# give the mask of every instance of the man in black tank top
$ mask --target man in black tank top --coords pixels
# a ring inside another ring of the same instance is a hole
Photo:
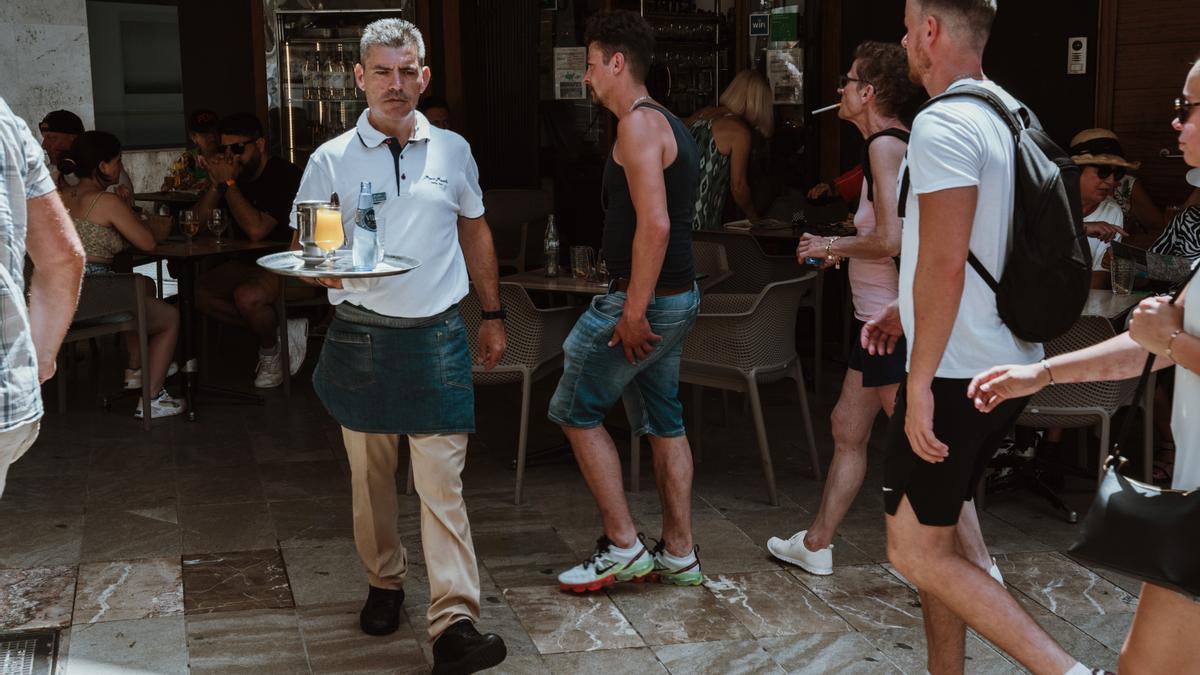
[[[613,281],[608,293],[595,298],[564,343],[564,372],[550,405],[548,417],[563,427],[599,508],[605,528],[592,557],[559,575],[560,588],[575,592],[595,591],[617,582],[651,578],[678,585],[699,585],[703,578],[693,544],[690,522],[692,463],[678,399],[679,363],[683,340],[694,321],[698,306],[691,247],[691,226],[699,177],[699,150],[681,121],[649,97],[644,81],[653,53],[654,37],[644,19],[635,13],[620,10],[599,12],[589,20],[585,40],[588,45],[587,83],[592,89],[594,100],[618,116],[617,139],[603,173],[603,201],[606,209],[603,249]],[[620,460],[611,437],[602,425],[607,413],[623,394],[632,427],[651,440],[658,488],[663,500],[663,532],[657,545],[649,551],[633,521],[623,492]]]

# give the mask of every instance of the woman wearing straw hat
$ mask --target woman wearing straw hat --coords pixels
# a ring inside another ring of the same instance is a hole
[[[1124,228],[1124,212],[1113,196],[1117,186],[1129,171],[1138,169],[1140,163],[1127,161],[1116,134],[1106,129],[1095,128],[1079,132],[1071,141],[1070,153],[1074,162],[1081,167],[1080,190],[1085,229],[1088,235],[1093,259],[1092,288],[1106,289],[1110,287],[1107,259],[1111,241],[1118,240],[1127,233]]]

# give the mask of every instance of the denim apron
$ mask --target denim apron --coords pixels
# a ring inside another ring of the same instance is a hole
[[[359,432],[385,434],[431,434],[472,433],[474,429],[474,395],[471,360],[465,326],[456,305],[436,316],[414,319],[384,316],[348,303],[337,304],[335,318],[328,328],[325,341],[313,378],[316,393],[332,417],[342,426]]]

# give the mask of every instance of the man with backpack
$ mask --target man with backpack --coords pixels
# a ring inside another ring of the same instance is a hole
[[[1042,334],[1059,326],[1029,326],[1021,307],[1044,301],[1035,294],[1015,303],[1011,285],[1020,282],[1030,269],[1052,278],[1060,268],[1069,297],[1076,297],[1075,278],[1087,294],[1087,257],[1073,240],[1078,224],[1078,176],[1063,164],[1049,163],[1061,216],[1056,249],[1065,259],[1023,261],[1014,268],[1009,258],[1031,254],[1022,239],[1043,222],[1027,208],[1028,162],[1046,159],[1039,145],[1025,145],[1024,125],[1011,113],[1022,105],[982,73],[982,56],[996,11],[995,0],[907,0],[905,19],[910,76],[934,98],[916,118],[901,181],[902,245],[898,320],[908,341],[907,378],[897,401],[888,438],[884,485],[889,560],[920,592],[928,645],[928,670],[932,673],[963,672],[967,624],[1037,674],[1090,673],[1064,651],[980,565],[964,557],[954,529],[966,502],[971,501],[985,466],[1028,399],[1008,401],[989,414],[979,413],[966,393],[971,378],[995,362],[1030,364],[1043,359]],[[897,319],[877,316],[863,331],[876,348],[881,334],[895,338]],[[985,91],[955,91],[965,87]]]

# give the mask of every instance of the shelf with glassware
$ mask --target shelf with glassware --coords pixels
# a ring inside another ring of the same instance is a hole
[[[686,117],[706,106],[716,104],[722,85],[733,77],[729,72],[730,50],[734,47],[726,16],[719,12],[703,12],[696,9],[695,3],[685,0],[681,2],[644,2],[642,8],[644,17],[650,25],[656,40],[655,66],[651,74],[652,91],[676,115]]]
[[[284,151],[290,162],[303,163],[312,149],[352,127],[367,104],[355,83],[354,66],[357,61],[357,41],[349,38],[308,39],[302,38],[285,40],[281,46],[281,66]]]

